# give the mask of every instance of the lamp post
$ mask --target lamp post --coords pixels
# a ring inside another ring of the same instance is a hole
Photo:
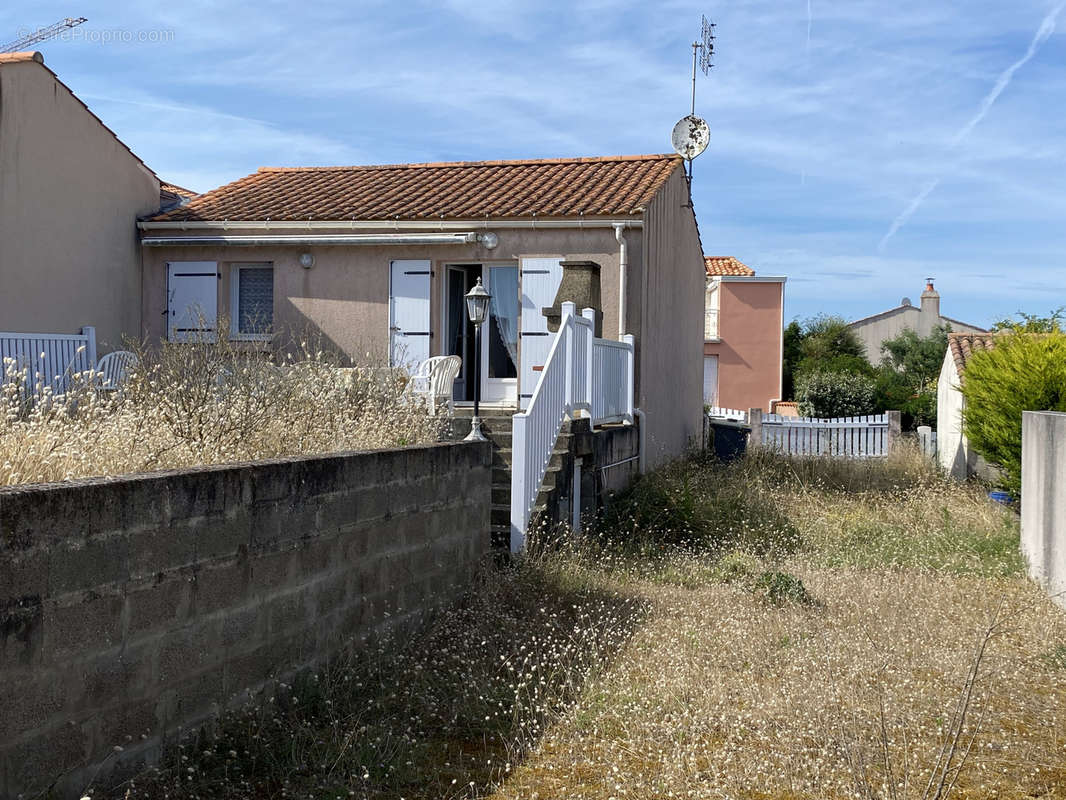
[[[474,391],[474,412],[471,422],[471,430],[465,441],[487,441],[481,430],[481,420],[479,414],[480,376],[481,348],[481,327],[487,318],[491,296],[483,286],[479,276],[475,285],[465,296],[467,307],[468,316],[475,328]]]

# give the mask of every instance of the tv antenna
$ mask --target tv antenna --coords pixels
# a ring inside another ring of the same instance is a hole
[[[697,61],[702,72],[705,76],[709,74],[709,70],[713,67],[714,43],[715,38],[714,33],[715,24],[708,21],[706,17],[701,15],[701,35],[699,41],[693,42],[692,46],[693,50],[691,106],[691,115],[695,115],[696,73]]]
[[[39,29],[12,41],[0,45],[0,53],[5,53],[21,51],[30,45],[57,37],[67,30],[72,29],[86,22],[86,18],[80,17],[78,18],[66,18],[50,26]]]
[[[671,139],[674,150],[687,161],[686,180],[688,184],[689,192],[687,207],[692,207],[691,196],[692,160],[703,153],[709,144],[710,132],[706,121],[695,115],[696,73],[697,65],[706,76],[713,65],[712,60],[714,53],[714,32],[715,24],[708,21],[706,17],[701,15],[701,27],[700,40],[692,43],[692,84],[690,114],[678,121],[673,128]]]

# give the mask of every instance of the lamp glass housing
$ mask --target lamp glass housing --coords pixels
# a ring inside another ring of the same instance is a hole
[[[487,316],[491,296],[484,288],[479,277],[474,287],[465,296],[467,306],[468,316],[471,322],[475,325],[481,325],[485,320]]]

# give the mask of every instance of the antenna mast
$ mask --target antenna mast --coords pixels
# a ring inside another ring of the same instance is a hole
[[[86,18],[81,17],[77,18],[67,18],[45,28],[41,29],[0,46],[0,53],[6,53],[24,50],[27,46],[57,37],[68,29],[72,29],[86,22]]]
[[[705,150],[709,142],[710,133],[706,122],[695,114],[696,78],[697,62],[705,76],[713,65],[712,61],[714,50],[714,25],[702,15],[701,35],[699,40],[692,43],[691,103],[689,115],[683,118],[675,125],[672,135],[672,143],[675,151],[687,161],[687,170],[685,176],[688,187],[688,203],[684,206],[692,208],[691,195],[692,161]]]

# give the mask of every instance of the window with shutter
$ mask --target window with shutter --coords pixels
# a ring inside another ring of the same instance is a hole
[[[274,271],[272,266],[268,264],[233,265],[231,276],[231,334],[234,338],[259,340],[271,338],[273,331],[273,289]]]

